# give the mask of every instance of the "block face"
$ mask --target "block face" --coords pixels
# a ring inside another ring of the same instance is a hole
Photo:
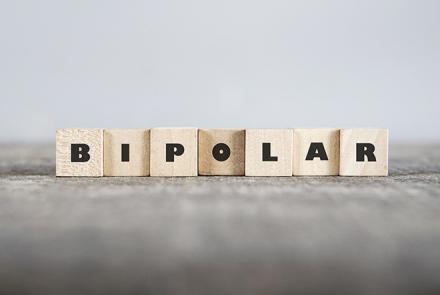
[[[151,151],[150,156],[150,176],[197,176],[198,172],[198,152],[197,139],[198,130],[195,128],[155,128],[150,130],[150,147]],[[183,145],[183,154],[181,149]]]
[[[200,129],[198,134],[199,138],[198,144],[199,150],[199,175],[244,175],[245,169],[245,129]],[[227,151],[229,151],[229,157],[225,158]],[[223,144],[225,144],[230,148],[228,150]],[[217,156],[218,160],[214,157],[213,152]]]
[[[388,175],[388,129],[342,129],[340,132],[340,176],[384,176]],[[374,150],[373,154],[375,159],[371,156],[372,146],[373,145]]]
[[[146,129],[106,129],[104,132],[104,176],[148,176],[150,172],[150,130]]]
[[[103,129],[58,129],[56,133],[56,176],[90,176],[98,177],[103,176]]]
[[[245,148],[245,176],[292,176],[293,171],[292,166],[293,162],[292,158],[293,154],[293,130],[289,129],[246,129]],[[265,161],[263,161],[263,149],[265,152]],[[276,158],[276,161],[272,161]]]
[[[305,176],[339,175],[340,139],[340,133],[339,129],[294,129],[293,142],[294,146],[293,151],[293,175]]]

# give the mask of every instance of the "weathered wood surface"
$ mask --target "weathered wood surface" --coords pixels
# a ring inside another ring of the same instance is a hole
[[[4,145],[0,146],[0,294],[305,294],[440,294],[440,145],[390,146],[390,177],[294,177],[272,178],[228,177],[161,178],[55,178],[55,145]]]

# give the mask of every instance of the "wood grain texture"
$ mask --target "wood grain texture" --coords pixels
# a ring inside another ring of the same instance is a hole
[[[245,162],[245,176],[292,176],[293,156],[293,129],[246,129]],[[278,157],[277,161],[263,161],[262,157],[263,155],[263,143],[271,143],[271,155]]]
[[[340,134],[340,176],[388,176],[388,129],[341,129]],[[372,143],[375,147],[374,154],[376,158],[376,162],[370,162],[365,159],[365,161],[361,162],[356,161],[356,143]]]
[[[151,150],[150,157],[150,176],[198,176],[198,146],[197,142],[198,138],[198,129],[194,128],[155,128],[150,130],[150,146]],[[166,162],[166,143],[176,143],[184,145],[184,152],[182,155],[174,157],[174,162]]]
[[[198,139],[199,138],[198,144],[199,148],[199,175],[244,175],[245,163],[245,129],[199,129]],[[223,143],[228,146],[230,150],[230,157],[224,161],[219,161],[214,158],[213,153],[213,147],[218,144]]]
[[[340,143],[339,140],[340,134],[339,129],[294,129],[293,134],[293,142],[294,146],[293,151],[293,175],[302,176],[330,176],[339,174],[339,148]],[[314,157],[313,160],[306,160],[307,154],[310,148],[311,143],[322,143],[324,147],[328,160],[322,160],[318,157]]]
[[[146,129],[106,129],[104,132],[104,176],[148,176],[150,173],[150,167],[149,163],[150,159],[150,130]],[[128,161],[122,161],[122,144],[129,144],[129,157]]]
[[[103,129],[58,129],[56,132],[56,176],[85,176],[98,177],[103,176]],[[89,154],[90,156],[90,160],[86,162],[71,162],[71,144],[87,144],[90,148]]]

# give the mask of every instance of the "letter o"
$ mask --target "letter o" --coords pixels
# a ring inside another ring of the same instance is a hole
[[[229,146],[223,143],[218,143],[213,147],[212,154],[215,159],[219,161],[223,161],[227,160],[230,156],[230,150]]]

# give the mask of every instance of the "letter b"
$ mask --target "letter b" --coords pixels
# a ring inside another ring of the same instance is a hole
[[[90,155],[89,153],[90,149],[89,145],[85,144],[71,144],[71,162],[88,162],[90,159]]]

